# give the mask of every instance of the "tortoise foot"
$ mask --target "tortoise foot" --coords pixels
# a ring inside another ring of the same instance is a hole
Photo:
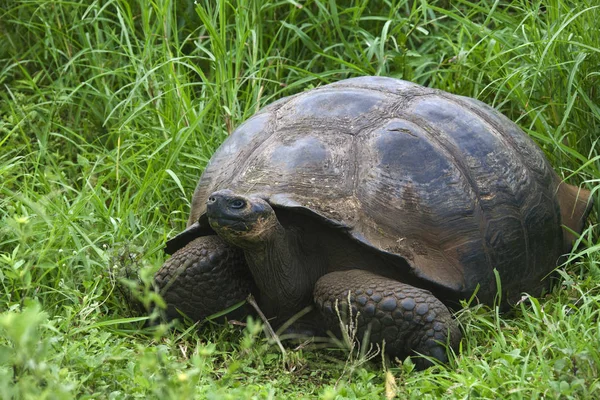
[[[183,314],[195,321],[199,321],[246,299],[253,289],[253,282],[248,270],[242,251],[230,246],[217,236],[206,236],[195,239],[174,253],[171,258],[166,261],[155,276],[155,282],[168,306],[166,313],[167,320],[177,318]],[[241,318],[247,312],[238,310],[228,316],[232,318]]]
[[[442,362],[448,362],[447,346],[456,349],[462,335],[456,323],[446,306],[428,291],[386,278],[367,271],[359,270],[331,272],[320,278],[315,287],[314,296],[316,305],[323,315],[329,328],[335,332],[339,324],[338,310],[341,318],[348,318],[349,298],[353,317],[357,319],[358,339],[363,338],[365,333],[370,329],[370,342],[380,344],[385,340],[385,353],[393,357],[406,357],[420,354],[434,358]],[[414,359],[417,368],[422,369],[433,365],[426,358],[418,357]]]

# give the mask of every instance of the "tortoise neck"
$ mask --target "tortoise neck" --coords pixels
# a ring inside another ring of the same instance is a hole
[[[303,238],[302,232],[295,229],[286,229],[279,223],[275,226],[259,245],[245,249],[245,256],[254,279],[263,297],[270,304],[260,304],[273,314],[283,317],[290,317],[312,302],[312,290],[316,281],[320,275],[319,265],[315,265],[313,258],[308,253],[316,253],[315,249],[309,252]]]

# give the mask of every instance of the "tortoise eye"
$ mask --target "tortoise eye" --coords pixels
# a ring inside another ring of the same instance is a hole
[[[241,209],[245,207],[246,203],[245,201],[240,199],[235,199],[237,200],[233,200],[230,204],[230,207],[234,209]]]

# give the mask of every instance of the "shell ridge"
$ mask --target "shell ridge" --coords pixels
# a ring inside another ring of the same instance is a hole
[[[503,144],[509,147],[514,158],[520,161],[521,166],[524,166],[514,141],[509,135],[502,135],[495,125],[489,119],[482,115],[473,107],[455,96],[447,96],[444,92],[440,96],[448,101],[457,105],[475,115],[484,125],[488,127],[490,132]],[[524,239],[526,263],[527,266],[531,265],[531,254],[530,256],[531,243],[528,230],[523,221],[524,217],[523,209],[524,203],[528,202],[530,196],[526,196],[524,200],[518,203],[517,209],[520,217],[518,220],[522,233]],[[522,168],[524,175],[526,182],[523,184],[531,183],[532,179],[530,178],[528,168]],[[511,190],[511,195],[514,200],[517,201],[517,197],[513,190]]]
[[[539,187],[540,179],[536,179],[530,175],[532,174],[531,169],[539,175],[543,180],[553,178],[547,176],[551,173],[546,160],[542,158],[543,165],[539,166],[533,163],[527,164],[522,155],[522,150],[511,135],[502,135],[502,131],[496,122],[488,116],[491,110],[486,113],[481,112],[471,102],[462,100],[459,96],[442,93],[441,96],[448,101],[455,104],[473,114],[478,118],[501,143],[511,150],[512,158],[518,160],[524,173],[524,181],[520,185],[529,185],[534,184]],[[531,266],[531,250],[532,244],[528,229],[524,222],[526,215],[523,208],[528,204],[532,205],[528,208],[535,209],[541,206],[543,199],[546,195],[543,191],[531,190],[526,192],[528,195],[524,197],[523,201],[518,201],[518,197],[515,192],[511,190],[512,197],[517,204],[517,208],[520,216],[519,222],[525,241],[525,247],[526,265]],[[553,218],[556,223],[559,221],[556,208],[552,206]],[[494,108],[487,106],[497,112]],[[554,243],[558,246],[561,243]],[[556,201],[553,197],[551,200]]]
[[[403,112],[400,118],[421,127],[432,143],[450,157],[459,172],[472,189],[475,200],[476,206],[479,212],[478,224],[482,238],[484,237],[485,229],[484,225],[487,225],[487,217],[482,205],[481,193],[476,182],[469,168],[462,159],[460,150],[454,145],[452,141],[444,131],[433,126],[425,119],[413,114]],[[492,260],[491,251],[487,242],[482,240],[483,248],[488,266],[493,266]],[[438,94],[432,94],[431,97],[435,97]],[[439,140],[442,136],[444,140]]]

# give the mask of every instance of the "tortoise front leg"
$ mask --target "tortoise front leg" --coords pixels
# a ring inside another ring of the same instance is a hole
[[[334,331],[339,331],[339,318],[335,308],[336,301],[341,316],[347,315],[349,293],[353,316],[359,313],[357,320],[358,338],[362,338],[366,330],[370,328],[370,342],[381,344],[385,339],[385,353],[391,356],[404,357],[418,353],[435,358],[443,362],[447,362],[446,343],[456,350],[462,335],[448,308],[429,291],[412,286],[364,270],[335,271],[325,275],[317,281],[314,292],[315,303],[325,318],[329,328]],[[425,359],[419,358],[414,361],[418,368],[426,368],[432,364]]]
[[[217,236],[203,236],[192,241],[172,255],[155,275],[155,282],[168,306],[166,315],[168,319],[179,318],[181,313],[195,321],[199,321],[213,314],[223,310],[247,298],[253,288],[253,282],[242,251],[226,243]]]

